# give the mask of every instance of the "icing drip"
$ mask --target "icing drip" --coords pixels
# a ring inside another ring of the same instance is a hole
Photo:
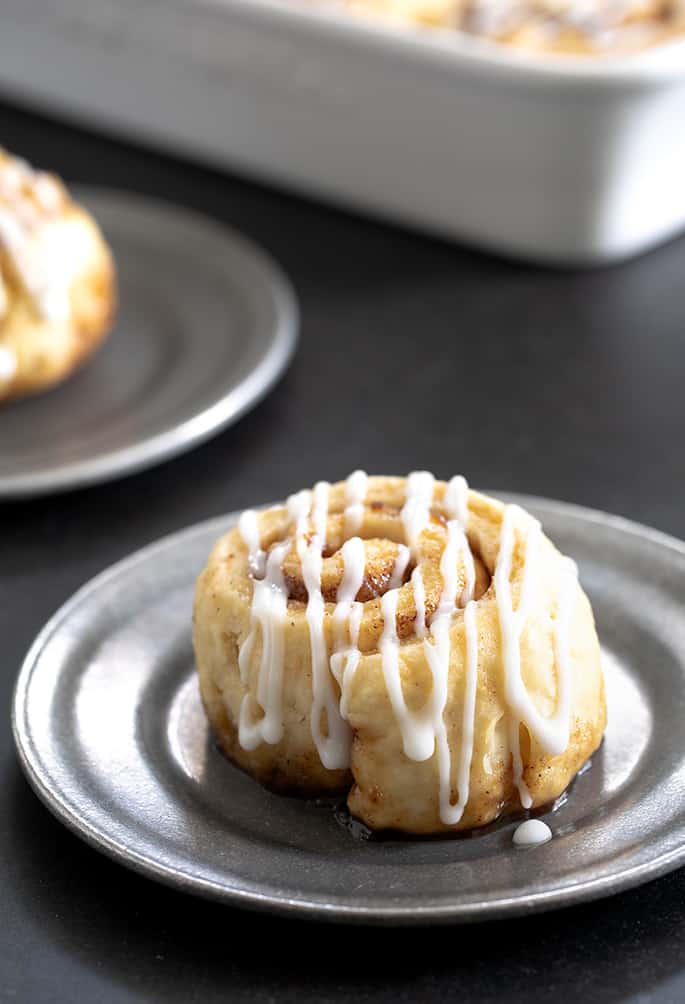
[[[249,665],[256,641],[258,629],[261,629],[262,647],[255,700],[264,713],[261,719],[253,720],[252,709],[254,701],[249,692],[244,695],[241,704],[239,726],[239,743],[245,750],[253,750],[262,742],[273,744],[279,742],[283,735],[282,688],[285,620],[287,616],[287,592],[282,571],[282,564],[291,546],[289,541],[283,541],[273,547],[265,563],[264,579],[254,579],[250,631],[240,647],[238,661],[242,683],[247,685]],[[264,557],[259,558],[261,551],[256,514],[249,510],[240,517],[239,530],[250,551],[249,563],[256,568],[264,564]],[[302,492],[288,500],[288,508],[291,518],[305,517],[309,510],[309,492]]]
[[[568,652],[568,631],[577,574],[574,563],[565,558],[555,629],[555,646],[557,658],[557,709],[551,717],[544,717],[535,706],[522,680],[520,658],[520,639],[530,607],[535,569],[541,537],[541,525],[516,506],[509,506],[505,509],[500,547],[495,574],[495,585],[502,638],[505,667],[505,695],[510,708],[526,726],[545,752],[557,756],[567,748],[569,737],[570,680],[570,660]],[[515,542],[514,527],[524,534],[524,568],[518,608],[513,610],[509,579]]]
[[[462,476],[455,476],[450,480],[445,491],[444,504],[449,516],[458,523],[465,533],[468,526],[469,515],[468,510],[468,484]],[[467,539],[462,550],[462,558],[464,562],[466,580],[464,594],[460,605],[465,606],[473,597],[476,577],[474,560]]]
[[[509,708],[508,737],[512,754],[514,781],[519,793],[521,803],[526,809],[532,805],[532,799],[523,778],[523,767],[520,749],[520,725],[529,709],[521,699],[522,691],[528,696],[521,678],[520,655],[520,637],[525,624],[535,550],[539,534],[539,525],[525,514],[519,507],[511,505],[504,508],[499,548],[494,577],[505,674],[505,697]],[[517,611],[513,610],[510,583],[513,553],[515,542],[514,527],[516,522],[526,529],[523,576]]]
[[[313,698],[311,712],[311,732],[322,763],[328,770],[348,767],[351,739],[350,729],[340,714],[338,699],[331,678],[324,629],[325,606],[321,589],[322,553],[325,544],[329,486],[327,482],[320,482],[314,487],[312,513],[313,533],[308,541],[303,535],[298,534],[296,545],[302,568],[303,579],[308,595],[306,617],[309,628],[311,654]],[[322,714],[326,714],[327,734],[322,731]]]
[[[62,199],[62,194],[54,179],[49,174],[39,171],[34,173],[33,186],[33,193],[43,211],[50,214],[57,214],[60,210]]]
[[[12,157],[5,162],[0,169],[0,198],[5,200],[16,199],[20,194],[22,185],[30,176],[31,170],[27,162],[18,157]]]
[[[287,615],[287,595],[281,565],[290,548],[289,542],[283,542],[272,549],[267,560],[264,579],[253,581],[253,596],[251,610],[251,630],[240,648],[238,659],[242,682],[247,684],[249,664],[256,640],[257,628],[261,628],[262,647],[255,700],[265,713],[261,719],[253,720],[251,710],[253,700],[249,692],[244,696],[241,705],[239,725],[239,743],[245,750],[253,750],[263,742],[274,744],[281,740],[283,732],[282,707],[282,686],[284,643],[284,626]]]
[[[407,497],[401,512],[401,519],[404,529],[407,542],[412,553],[414,553],[419,536],[429,521],[431,504],[432,504],[435,480],[433,474],[425,472],[412,472],[407,478]]]
[[[522,847],[539,845],[548,841],[552,838],[552,832],[548,825],[543,821],[539,819],[529,819],[518,826],[514,832],[513,837],[513,843],[518,846]]]
[[[249,551],[248,564],[251,575],[256,578],[261,578],[264,574],[266,556],[261,547],[257,513],[253,510],[246,510],[241,514],[238,525],[240,533]]]
[[[347,504],[344,512],[345,530],[346,534],[355,533],[361,525],[364,513],[364,503],[367,492],[368,475],[363,471],[359,469],[350,475],[346,482],[346,494]]]
[[[386,593],[381,600],[381,608],[384,625],[379,647],[381,655],[382,669],[389,698],[402,736],[404,753],[408,758],[420,762],[428,759],[433,755],[435,744],[435,733],[432,720],[431,707],[435,700],[434,693],[424,707],[419,712],[412,712],[406,705],[402,689],[399,650],[399,641],[396,630],[396,616],[399,591],[393,590]]]
[[[296,525],[296,538],[306,534],[308,526],[308,519],[311,507],[312,492],[308,490],[303,490],[290,496],[287,501],[287,508],[290,519],[294,521]]]
[[[467,530],[469,517],[468,510],[468,485],[466,479],[462,476],[455,476],[449,482],[446,488],[444,498],[444,505],[452,519],[457,519],[465,531]]]
[[[17,368],[17,360],[15,354],[10,348],[0,345],[0,383],[8,383],[15,375]]]
[[[456,519],[448,523],[448,539],[442,556],[440,569],[443,580],[443,589],[439,606],[431,626],[432,640],[424,640],[424,652],[433,675],[433,732],[437,749],[440,790],[440,818],[446,825],[455,824],[461,819],[468,796],[468,779],[470,772],[473,737],[473,712],[471,708],[471,693],[477,668],[477,650],[471,645],[474,635],[474,611],[470,601],[469,626],[465,623],[467,700],[465,700],[459,773],[459,797],[456,804],[451,803],[451,755],[443,716],[447,701],[451,649],[450,628],[459,598],[457,594],[459,585],[459,558],[470,550],[462,528]],[[475,703],[475,689],[472,697]]]
[[[428,472],[412,472],[407,478],[407,496],[401,514],[401,518],[408,543],[411,551],[415,549],[418,538],[426,527],[430,517],[430,509],[434,492],[434,476]],[[425,588],[418,565],[412,574],[411,581],[416,611],[415,629],[418,637],[424,638],[426,634],[425,605]]]
[[[524,807],[529,808],[533,801],[523,778],[523,768],[520,749],[520,726],[522,722],[546,753],[556,756],[566,750],[569,740],[571,684],[571,671],[569,645],[569,630],[577,578],[577,568],[569,559],[564,559],[562,578],[554,629],[557,682],[557,705],[553,716],[544,717],[533,703],[521,675],[520,641],[531,601],[536,561],[541,538],[541,526],[517,506],[507,506],[504,513],[499,551],[494,579],[501,633],[505,673],[505,696],[510,712],[508,731],[513,762],[514,780]],[[510,581],[516,529],[524,536],[523,574],[517,611],[513,610]]]
[[[334,652],[330,659],[331,670],[341,689],[340,712],[343,718],[347,718],[348,711],[349,689],[360,659],[361,654],[357,646],[360,626],[363,614],[363,604],[355,600],[363,582],[365,567],[365,554],[363,541],[358,537],[352,537],[345,542],[342,549],[342,556],[344,567],[343,578],[337,593],[337,602],[333,616],[334,634]]]
[[[408,565],[411,553],[409,548],[403,545],[399,545],[398,552],[391,577],[389,581],[389,589],[396,589],[402,586],[404,574]]]
[[[446,729],[443,718],[444,706],[439,718],[437,737],[440,796],[440,817],[443,823],[453,826],[460,821],[469,798],[470,784],[470,775],[473,752],[475,709],[477,686],[477,659],[478,655],[475,601],[470,601],[464,611],[464,627],[466,652],[465,667],[466,671],[461,743],[457,776],[458,801],[455,805],[451,801],[451,758]],[[448,671],[444,676],[444,701],[446,704]],[[447,672],[449,669],[449,651],[446,662]],[[448,622],[445,634],[449,631]]]
[[[53,178],[43,172],[34,172],[26,162],[18,158],[9,158],[0,151],[0,247],[8,256],[16,274],[38,312],[47,319],[54,322],[67,320],[70,312],[69,290],[74,273],[65,259],[63,241],[50,240],[51,223],[59,214],[63,201],[62,191]]]
[[[477,635],[475,627],[475,604],[470,600],[465,614],[466,676],[466,691],[458,776],[459,799],[456,805],[451,804],[451,757],[443,715],[447,701],[450,657],[451,653],[450,629],[459,597],[459,558],[468,552],[468,543],[459,521],[451,520],[448,524],[448,538],[441,560],[440,570],[443,580],[441,601],[431,626],[431,638],[424,641],[424,652],[434,680],[431,695],[423,708],[415,712],[407,707],[402,690],[399,641],[396,629],[396,618],[399,590],[391,590],[382,597],[381,606],[384,624],[380,645],[382,667],[387,690],[402,737],[404,753],[408,758],[420,762],[428,759],[437,751],[440,786],[440,817],[445,824],[455,824],[461,817],[468,799],[469,779],[472,755],[477,671]]]

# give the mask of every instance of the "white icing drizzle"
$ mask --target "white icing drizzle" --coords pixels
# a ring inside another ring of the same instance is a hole
[[[253,595],[251,609],[251,629],[239,651],[239,664],[242,682],[247,684],[249,666],[256,639],[257,627],[261,627],[262,647],[255,699],[264,712],[262,719],[252,720],[251,709],[253,702],[250,692],[244,695],[241,705],[239,725],[239,743],[245,750],[253,750],[263,742],[274,744],[281,740],[283,732],[282,699],[282,686],[284,643],[284,626],[287,615],[287,594],[281,566],[291,544],[287,541],[275,546],[268,555],[264,579],[253,581]]]
[[[499,548],[494,577],[495,591],[500,629],[505,681],[505,698],[509,708],[508,737],[512,755],[514,783],[517,788],[522,805],[528,809],[532,804],[532,798],[523,778],[523,766],[520,749],[520,726],[522,718],[530,726],[527,716],[528,706],[521,699],[521,691],[530,700],[521,678],[520,653],[520,637],[525,624],[535,550],[539,533],[539,525],[516,505],[505,506],[501,527]],[[510,582],[513,553],[515,543],[514,526],[518,523],[521,531],[526,531],[524,561],[518,609],[513,611]]]
[[[398,547],[398,552],[389,582],[389,589],[397,589],[403,584],[403,577],[410,559],[411,553],[410,549],[401,543]]]
[[[41,207],[46,213],[54,214],[59,212],[62,200],[62,194],[53,177],[43,171],[39,171],[34,173],[33,184],[33,192]]]
[[[447,485],[444,496],[444,505],[451,518],[457,519],[465,531],[468,529],[469,514],[468,509],[468,485],[466,479],[459,475],[452,478]]]
[[[424,471],[419,472],[412,472],[407,479],[407,493],[405,502],[401,512],[401,519],[404,529],[407,543],[412,553],[415,553],[419,536],[426,526],[429,520],[434,491],[435,479],[431,473]]]
[[[363,583],[365,568],[365,551],[363,539],[353,536],[344,543],[341,552],[341,556],[343,563],[343,576],[337,592],[337,603],[334,613],[334,625],[343,628],[352,606]]]
[[[253,510],[246,510],[241,514],[238,525],[240,533],[248,549],[248,564],[251,576],[260,578],[264,575],[266,556],[261,547],[257,513]]]
[[[0,199],[7,200],[15,200],[20,193],[22,185],[30,170],[27,163],[19,158],[14,157],[4,162],[0,169]]]
[[[384,625],[379,645],[383,672],[387,691],[402,736],[404,753],[410,759],[421,762],[428,759],[433,755],[435,744],[435,732],[432,721],[431,706],[434,702],[434,694],[419,712],[413,712],[407,707],[402,690],[399,651],[400,646],[396,630],[396,618],[399,590],[390,590],[381,598],[381,608]]]
[[[474,600],[475,566],[465,531],[468,524],[468,487],[463,477],[452,478],[444,493],[444,508],[448,516],[447,538],[439,566],[443,584],[439,605],[427,629],[425,585],[418,564],[410,579],[416,611],[415,636],[423,641],[423,652],[432,676],[432,690],[422,709],[411,711],[404,700],[401,675],[401,647],[397,632],[397,610],[404,573],[429,520],[435,481],[427,471],[410,474],[401,519],[409,546],[400,545],[388,590],[381,598],[383,629],[379,644],[383,677],[407,758],[420,762],[437,755],[440,819],[447,825],[457,825],[468,803],[473,752],[478,672],[477,604]],[[295,523],[295,544],[307,593],[306,617],[310,638],[312,673],[311,732],[323,765],[330,770],[349,765],[351,731],[347,723],[350,687],[361,658],[358,643],[364,608],[356,599],[365,575],[365,545],[358,535],[346,539],[341,551],[343,571],[332,619],[333,649],[329,659],[324,628],[325,606],[321,585],[330,485],[320,481],[312,492],[304,491],[288,498],[288,514]],[[500,627],[509,738],[515,783],[524,808],[533,803],[524,779],[519,734],[522,722],[545,752],[555,756],[568,746],[572,674],[569,636],[576,594],[577,570],[571,559],[564,559],[553,625],[557,687],[556,710],[546,719],[535,706],[522,679],[520,641],[533,599],[541,531],[540,524],[517,506],[506,506],[503,514],[498,555],[493,578]],[[261,547],[257,514],[248,509],[240,518],[239,530],[249,550],[249,566],[254,579],[250,631],[239,652],[240,675],[245,684],[258,628],[263,638],[255,698],[246,693],[241,706],[239,737],[242,747],[253,750],[260,742],[276,743],[283,736],[282,705],[284,630],[288,598],[281,565],[292,545],[289,539],[274,545],[267,557]],[[464,691],[460,746],[456,774],[457,801],[452,803],[452,759],[443,715],[447,704],[451,650],[450,632],[458,607],[464,607]],[[360,525],[368,477],[358,470],[347,481],[346,525]],[[524,548],[519,599],[514,611],[510,582],[517,535]],[[263,718],[252,720],[253,700],[263,709]],[[466,579],[459,592],[461,566]],[[327,721],[326,736],[321,725],[324,713]]]
[[[522,847],[539,845],[548,841],[552,838],[552,832],[550,828],[543,820],[537,819],[529,819],[520,824],[513,833],[513,843],[518,846]]]
[[[456,476],[451,479],[446,488],[444,498],[444,506],[451,519],[457,521],[465,533],[468,526],[469,517],[468,508],[468,484],[463,476]],[[465,586],[460,605],[465,607],[473,598],[475,586],[475,565],[471,551],[467,540],[461,552],[465,570]]]
[[[17,359],[15,353],[8,347],[0,345],[0,384],[9,382],[14,376],[17,370]]]
[[[245,750],[253,750],[263,742],[274,744],[281,740],[283,732],[282,699],[282,686],[284,647],[284,628],[287,615],[287,592],[282,571],[282,564],[291,547],[290,541],[286,540],[274,546],[266,559],[264,579],[253,579],[253,590],[250,631],[240,647],[238,659],[242,682],[247,686],[249,667],[259,627],[262,637],[262,647],[255,698],[264,713],[261,719],[253,720],[252,712],[253,698],[249,692],[244,695],[241,704],[239,724],[239,743]],[[260,543],[256,515],[247,510],[239,519],[239,530],[253,557],[253,564],[257,565]],[[310,493],[305,491],[288,499],[288,511],[292,519],[306,519],[309,508]]]
[[[341,673],[339,679],[339,684],[341,689],[340,710],[341,716],[347,720],[349,712],[349,698],[351,685],[361,657],[361,653],[358,648],[358,641],[360,628],[363,615],[363,604],[355,602],[350,614],[348,624],[350,639],[350,647],[342,652],[344,660],[341,666]]]
[[[413,712],[407,707],[402,690],[399,641],[396,629],[396,618],[399,590],[391,590],[382,597],[381,604],[384,626],[380,644],[382,667],[387,690],[402,737],[404,753],[408,758],[420,762],[428,759],[437,751],[440,786],[440,818],[448,825],[458,823],[468,800],[469,782],[473,745],[473,727],[477,674],[477,634],[475,626],[475,605],[471,600],[465,613],[466,675],[466,689],[458,776],[459,798],[456,804],[451,804],[451,757],[443,715],[447,701],[451,648],[450,629],[458,599],[459,579],[459,558],[468,551],[468,542],[458,520],[450,520],[447,526],[448,538],[441,560],[440,569],[443,580],[441,600],[431,626],[431,638],[424,641],[424,652],[434,680],[431,695],[423,708]]]
[[[577,571],[573,562],[564,558],[558,607],[554,627],[557,685],[557,705],[553,716],[545,717],[538,711],[528,692],[521,675],[520,642],[532,597],[535,568],[541,539],[540,524],[517,506],[506,506],[503,518],[499,550],[494,577],[505,673],[505,697],[510,713],[508,729],[513,764],[514,782],[519,792],[522,805],[527,809],[533,802],[523,778],[523,767],[520,749],[520,726],[522,722],[546,753],[556,756],[566,750],[569,740],[571,685],[571,670],[568,635],[575,594]],[[515,543],[515,528],[524,536],[524,560],[518,608],[513,610],[510,583],[512,560]]]
[[[333,615],[334,637],[334,651],[330,660],[331,670],[341,689],[340,712],[343,718],[347,719],[350,686],[360,660],[361,654],[357,646],[363,611],[363,604],[355,600],[362,585],[365,571],[365,553],[363,541],[358,537],[352,537],[345,542],[341,552],[344,568],[343,578],[337,592],[337,603]]]
[[[432,640],[424,640],[424,652],[433,675],[432,725],[437,750],[440,791],[440,818],[446,825],[454,825],[461,819],[468,796],[468,784],[472,755],[473,733],[473,712],[471,708],[471,693],[474,675],[477,671],[477,652],[472,643],[474,636],[473,606],[469,614],[469,627],[465,621],[467,696],[465,702],[459,772],[459,796],[456,804],[451,803],[451,755],[443,716],[447,701],[451,648],[450,629],[458,599],[459,575],[459,560],[469,549],[463,529],[457,520],[450,520],[447,525],[448,538],[441,560],[440,569],[443,580],[443,589],[439,606],[431,626]]]
[[[475,707],[476,701],[478,656],[476,618],[476,603],[470,600],[464,611],[465,657],[465,689],[462,720],[462,732],[457,777],[458,800],[454,804],[451,800],[451,755],[443,715],[446,702],[449,665],[449,650],[447,654],[446,664],[442,671],[441,694],[444,698],[443,706],[438,719],[436,733],[438,756],[440,807],[440,817],[442,822],[448,825],[455,825],[461,820],[469,797],[470,785],[470,776],[473,754]],[[448,637],[444,645],[449,646],[449,621],[445,617],[446,627],[438,629]]]
[[[63,196],[56,182],[43,172],[34,172],[26,162],[18,158],[3,159],[0,155],[0,245],[9,257],[16,273],[35,307],[43,317],[54,322],[67,321],[70,311],[69,294],[73,273],[65,259],[63,242],[50,241],[51,222],[58,214]]]
[[[401,519],[410,548],[409,555],[415,549],[418,538],[428,523],[434,491],[434,476],[428,472],[412,472],[407,479],[407,495],[401,514]],[[411,576],[411,580],[416,610],[416,631],[418,637],[424,637],[426,633],[425,608],[425,589],[418,564]]]
[[[297,537],[304,535],[307,531],[309,514],[311,509],[312,492],[306,489],[288,497],[286,505],[290,519],[294,521],[296,525],[295,533]]]
[[[367,495],[368,475],[362,470],[357,470],[350,475],[346,482],[346,497],[347,503],[344,513],[345,531],[346,535],[354,533],[359,529],[363,520],[364,512],[364,503]]]
[[[562,588],[555,632],[557,656],[561,652],[561,659],[557,661],[558,685],[557,708],[553,716],[546,717],[539,712],[526,689],[521,673],[520,652],[520,637],[524,627],[532,597],[534,572],[541,539],[541,525],[517,506],[507,506],[504,514],[500,547],[495,573],[495,586],[501,630],[505,668],[505,695],[509,707],[524,723],[547,754],[558,755],[567,748],[569,736],[569,714],[570,666],[567,649],[567,635],[572,601],[575,594],[575,567],[572,562],[565,562],[562,578]],[[525,555],[519,603],[515,613],[512,606],[510,581],[515,526],[525,534]]]
[[[25,236],[17,214],[6,209],[0,207],[0,244],[12,257],[18,271],[22,272],[22,266],[25,266],[23,247]]]
[[[306,617],[309,629],[312,667],[312,687],[311,732],[323,766],[330,770],[348,767],[351,741],[350,728],[340,714],[339,704],[329,670],[329,662],[324,630],[325,606],[321,589],[322,551],[325,544],[328,509],[329,483],[320,481],[314,488],[312,511],[313,532],[309,540],[299,534],[296,544],[301,564],[304,583],[308,594]],[[328,735],[323,734],[321,721],[325,711]]]

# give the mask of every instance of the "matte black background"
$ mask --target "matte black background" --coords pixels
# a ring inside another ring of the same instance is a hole
[[[55,822],[30,791],[15,761],[9,729],[10,695],[19,663],[40,625],[81,584],[105,566],[161,535],[215,514],[276,498],[321,478],[336,480],[358,466],[383,474],[427,468],[444,477],[462,471],[475,486],[540,494],[616,511],[685,538],[683,426],[685,414],[685,240],[674,242],[634,263],[593,273],[558,273],[515,265],[343,215],[177,161],[124,146],[0,105],[0,142],[69,179],[130,188],[190,205],[234,224],[266,247],[290,274],[300,296],[303,322],[300,349],[290,371],[266,402],[235,426],[191,454],[121,482],[43,500],[0,505],[0,682],[5,721],[0,744],[0,1000],[110,1002],[157,1000],[172,1002],[263,1000],[366,1001],[670,1001],[685,1001],[685,870],[609,900],[538,917],[466,928],[368,931],[272,920],[192,899],[139,878],[87,848]]]

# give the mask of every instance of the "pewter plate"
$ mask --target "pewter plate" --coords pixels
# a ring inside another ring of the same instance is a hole
[[[298,313],[293,291],[278,267],[264,253],[234,231],[196,213],[129,193],[84,188],[75,190],[76,197],[94,214],[113,250],[118,268],[119,308],[115,329],[95,356],[81,371],[47,394],[9,404],[0,409],[0,498],[34,496],[112,479],[150,466],[193,447],[232,423],[265,395],[287,366],[297,341]]]
[[[13,726],[20,760],[38,795],[70,829],[123,864],[181,889],[244,906],[339,921],[402,923],[475,920],[535,911],[604,896],[653,878],[685,861],[685,544],[613,516],[558,503],[523,497],[515,499],[539,517],[552,539],[579,562],[581,577],[593,603],[604,653],[609,712],[607,736],[589,771],[576,780],[564,805],[546,816],[555,836],[549,844],[523,850],[512,847],[513,821],[502,822],[479,836],[415,841],[400,839],[362,841],[340,823],[329,806],[271,794],[231,765],[215,748],[207,731],[194,676],[190,624],[193,584],[215,538],[235,522],[236,514],[199,525],[155,543],[101,574],[77,593],[42,630],[26,659],[16,687]]]

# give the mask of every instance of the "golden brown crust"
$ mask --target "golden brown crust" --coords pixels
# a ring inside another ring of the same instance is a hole
[[[233,761],[263,783],[278,790],[311,794],[349,792],[349,809],[373,829],[395,829],[420,835],[485,826],[503,813],[520,810],[520,797],[514,781],[508,726],[512,716],[505,697],[501,629],[493,575],[499,550],[504,506],[472,491],[469,495],[469,541],[482,566],[476,605],[478,658],[476,712],[469,798],[462,818],[454,826],[443,823],[440,813],[437,752],[422,763],[407,757],[385,681],[379,642],[384,625],[378,596],[366,600],[359,634],[360,662],[346,693],[348,721],[352,731],[351,770],[328,771],[322,766],[311,731],[312,678],[309,634],[300,589],[300,572],[294,551],[286,558],[291,595],[285,627],[283,678],[283,736],[279,742],[246,751],[237,739],[240,707],[247,692],[254,694],[261,652],[256,645],[243,682],[238,665],[238,652],[249,632],[252,591],[246,546],[237,528],[218,540],[197,583],[194,613],[194,641],[200,688],[209,721],[225,752]],[[546,753],[523,725],[519,728],[524,774],[534,808],[547,805],[561,794],[602,741],[606,715],[599,646],[590,605],[580,586],[574,583],[570,638],[572,688],[569,743],[558,756]],[[558,678],[553,621],[557,610],[562,559],[549,540],[542,538],[534,600],[519,641],[523,682],[540,714],[548,718],[556,708]],[[407,706],[414,712],[424,706],[433,685],[422,639],[414,634],[416,614],[411,585],[399,589],[397,624],[402,688]],[[388,552],[395,553],[400,530],[394,520],[407,491],[404,478],[369,478],[366,517],[358,533],[374,545],[367,553],[384,568]],[[458,751],[461,743],[466,672],[466,632],[463,609],[455,609],[450,628],[450,657],[447,698],[443,718],[452,755],[452,802],[457,800]],[[341,571],[335,555],[343,540],[338,515],[345,506],[344,484],[331,486],[325,585],[339,583]],[[287,511],[279,507],[260,514],[261,544],[267,549],[293,531]],[[431,580],[431,563],[441,552],[441,519],[433,519],[416,552],[427,557],[422,569],[428,595],[440,586]],[[512,557],[511,590],[514,603],[518,604],[524,564],[523,544],[518,538]],[[333,646],[333,603],[327,602],[323,629],[329,654]],[[445,486],[438,482],[435,489],[438,510]],[[385,580],[377,586],[382,593],[387,587]]]

